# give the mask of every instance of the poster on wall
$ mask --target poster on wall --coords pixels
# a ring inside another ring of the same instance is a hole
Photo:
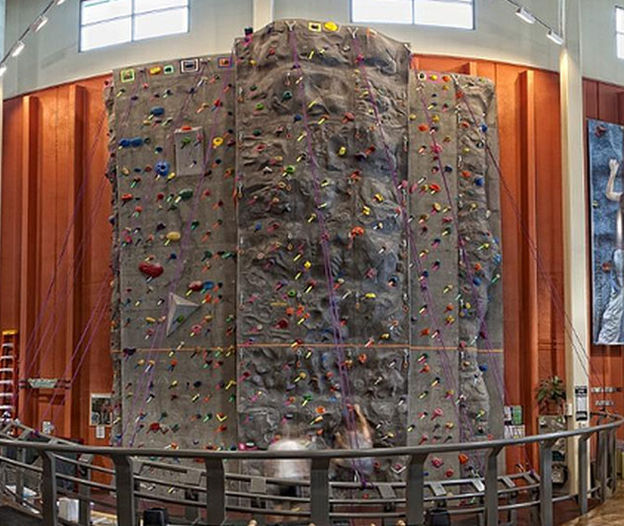
[[[623,126],[596,120],[588,120],[589,170],[589,190],[591,202],[592,262],[592,319],[593,343],[604,345],[623,345],[623,177]]]
[[[96,394],[92,393],[90,397],[90,426],[110,426],[112,423],[112,411],[111,394]]]

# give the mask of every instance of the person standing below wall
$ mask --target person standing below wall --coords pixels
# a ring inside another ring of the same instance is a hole
[[[267,476],[293,482],[293,484],[279,484],[278,493],[281,497],[290,498],[298,498],[303,496],[301,482],[305,482],[310,479],[310,472],[311,462],[307,459],[301,458],[297,459],[279,459],[267,461],[265,467]],[[293,422],[285,421],[282,434],[277,434],[273,442],[269,445],[268,450],[277,452],[292,451],[304,452],[312,448],[312,442],[299,431]],[[274,505],[274,510],[291,510],[297,506],[297,502],[281,501]],[[289,521],[287,516],[267,516],[268,522],[284,523]]]

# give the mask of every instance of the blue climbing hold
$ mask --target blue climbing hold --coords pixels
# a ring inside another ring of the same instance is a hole
[[[170,172],[170,164],[166,161],[159,161],[155,164],[154,169],[155,173],[160,176],[166,177]]]

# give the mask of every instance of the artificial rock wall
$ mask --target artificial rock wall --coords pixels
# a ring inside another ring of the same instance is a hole
[[[109,96],[113,152],[111,172],[116,230],[113,254],[115,277],[113,345],[117,369],[118,443],[182,447],[266,448],[286,424],[315,439],[318,447],[334,447],[334,433],[348,426],[344,415],[351,404],[360,404],[374,431],[376,447],[464,440],[502,432],[501,300],[498,179],[493,163],[497,156],[496,107],[492,82],[472,77],[411,70],[409,49],[367,28],[339,27],[332,22],[278,21],[236,42],[233,57],[209,57],[116,70]],[[451,476],[457,470],[458,458],[432,459],[432,474]],[[380,476],[404,471],[400,461],[377,465]]]

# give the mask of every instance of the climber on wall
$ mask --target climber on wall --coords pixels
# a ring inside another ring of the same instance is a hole
[[[345,431],[340,431],[335,434],[335,443],[337,448],[346,449],[366,449],[373,448],[373,431],[359,404],[356,404],[352,407],[356,417],[355,429],[349,429],[349,425]],[[367,476],[373,472],[374,459],[370,457],[350,459],[338,459],[334,461],[336,465],[344,468],[353,469],[355,473],[354,475],[360,482],[364,482]]]

